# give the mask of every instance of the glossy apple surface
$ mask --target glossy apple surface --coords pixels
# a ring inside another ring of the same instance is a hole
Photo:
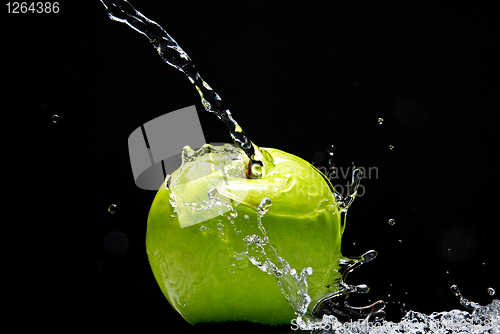
[[[231,159],[210,153],[193,157],[191,150],[191,161],[184,159],[183,166],[172,175],[169,186],[162,185],[155,198],[149,213],[146,243],[149,260],[155,277],[162,291],[172,306],[191,324],[203,322],[246,321],[268,324],[289,324],[296,316],[279,287],[275,276],[260,269],[248,259],[253,256],[273,259],[271,254],[262,254],[260,248],[243,240],[247,236],[256,235],[262,237],[266,236],[277,254],[299,273],[308,266],[313,269],[312,275],[307,276],[308,290],[312,307],[322,297],[331,291],[339,275],[338,259],[343,257],[340,252],[343,228],[337,203],[328,182],[320,172],[306,161],[291,154],[273,148],[263,148],[274,160],[275,168],[261,179],[245,179],[245,161],[241,156]],[[261,220],[265,233],[258,226],[259,217],[258,208],[263,198],[269,198],[273,203]]]

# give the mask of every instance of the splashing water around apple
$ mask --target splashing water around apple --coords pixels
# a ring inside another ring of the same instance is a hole
[[[247,321],[272,324],[296,323],[297,329],[322,329],[345,330],[341,321],[351,321],[350,332],[363,332],[371,320],[383,320],[385,303],[381,300],[365,307],[351,307],[345,300],[350,293],[366,293],[370,289],[365,285],[352,286],[345,283],[347,274],[376,257],[376,251],[369,251],[357,258],[347,258],[340,253],[340,242],[345,226],[346,213],[355,198],[362,172],[355,169],[347,196],[343,197],[334,189],[327,178],[313,166],[300,158],[276,149],[259,147],[250,140],[225,106],[220,97],[200,76],[189,57],[163,28],[137,11],[126,1],[101,1],[105,6],[111,19],[126,24],[147,37],[164,61],[184,73],[199,93],[203,106],[224,122],[234,143],[221,146],[206,145],[196,151],[185,146],[180,168],[167,178],[158,191],[148,216],[147,249],[150,263],[157,282],[172,306],[190,323],[218,321]],[[409,311],[399,324],[383,322],[389,332],[413,332],[431,324],[436,319],[470,319],[464,314],[434,314],[430,317]],[[472,311],[483,319],[484,329],[498,324],[498,300],[485,307],[478,306]]]

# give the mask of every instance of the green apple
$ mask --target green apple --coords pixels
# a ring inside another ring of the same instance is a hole
[[[146,243],[149,260],[156,280],[171,305],[191,324],[203,322],[247,321],[265,324],[290,324],[298,310],[291,306],[282,290],[286,280],[280,279],[269,267],[257,265],[268,261],[279,267],[285,262],[298,273],[309,266],[313,273],[306,277],[308,288],[307,292],[311,299],[309,309],[320,299],[335,290],[339,275],[339,259],[344,258],[341,254],[341,239],[344,227],[341,221],[341,212],[329,181],[313,166],[297,156],[272,148],[262,148],[262,153],[273,160],[264,177],[255,179],[247,178],[248,160],[241,150],[227,144],[221,147],[206,145],[196,152],[187,147],[184,152],[182,165],[160,188],[149,211]],[[265,213],[258,208],[264,200],[272,204]]]

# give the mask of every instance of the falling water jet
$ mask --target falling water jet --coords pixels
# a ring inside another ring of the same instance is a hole
[[[249,159],[247,178],[257,178],[264,177],[274,166],[273,160],[269,153],[261,149],[250,140],[243,130],[232,116],[230,111],[224,104],[219,96],[201,77],[197,71],[191,59],[172,37],[159,25],[155,22],[149,19],[139,12],[126,0],[108,1],[110,0],[100,0],[106,8],[109,16],[112,20],[126,24],[138,32],[146,36],[150,42],[164,61],[186,75],[190,82],[194,85],[200,96],[202,104],[207,111],[215,113],[219,119],[221,119],[226,126],[236,146],[243,150]]]

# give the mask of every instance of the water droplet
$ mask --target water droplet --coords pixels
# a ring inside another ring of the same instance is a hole
[[[202,232],[207,230],[207,227],[206,226],[202,226],[198,229],[201,231],[202,231]]]
[[[201,98],[202,103],[206,110],[209,111],[210,111],[211,107],[211,105],[208,101],[203,98]]]
[[[395,220],[393,219],[389,219],[388,223],[390,224],[388,225],[394,226],[395,224]]]
[[[217,229],[221,231],[222,230],[223,230],[225,226],[221,223],[218,223],[217,225]]]
[[[446,270],[446,274],[449,274],[451,272],[447,271]]]
[[[328,150],[328,154],[331,156],[335,155],[334,154],[334,152],[336,149],[335,145],[332,144]]]
[[[486,264],[484,263],[482,263],[483,268]]]
[[[487,290],[487,291],[490,296],[494,296],[495,294],[495,290],[493,288],[489,287]]]
[[[272,204],[272,201],[268,198],[263,198],[258,208],[259,215],[262,217],[270,208]]]
[[[236,218],[238,215],[237,211],[233,209],[235,211],[230,211],[229,215],[231,219],[232,218]]]
[[[384,120],[382,118],[378,118],[378,124],[381,125],[383,124]]]
[[[244,216],[245,219],[249,219],[249,217],[246,213]]]
[[[401,239],[397,241],[399,242],[397,243],[400,243],[401,245],[402,241]]]
[[[108,208],[108,212],[112,214],[113,214],[117,213],[118,209],[118,206],[114,204],[111,204]]]
[[[59,116],[57,115],[53,115],[52,118],[53,123],[57,123],[59,120]]]
[[[394,146],[393,145],[389,145],[389,149],[392,150],[394,150]]]
[[[451,253],[452,251],[451,247],[450,249],[449,247],[447,250],[448,253]]]
[[[450,288],[451,292],[456,296],[459,296],[460,295],[460,291],[457,285],[452,285]]]
[[[357,243],[353,242],[353,246],[356,246],[356,244]]]
[[[170,184],[171,176],[172,175],[168,174],[165,179],[164,184],[166,188],[170,189]]]

